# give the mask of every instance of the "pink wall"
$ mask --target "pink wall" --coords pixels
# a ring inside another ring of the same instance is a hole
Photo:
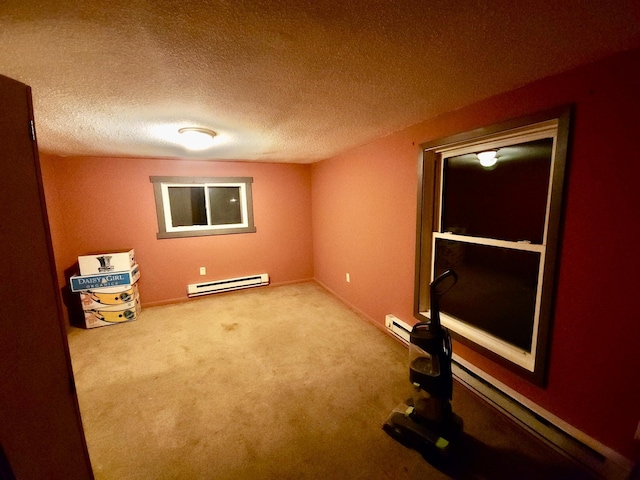
[[[301,165],[144,159],[58,157],[41,155],[45,188],[57,267],[61,285],[65,284],[64,271],[74,265],[78,255],[134,248],[141,271],[140,293],[143,306],[186,299],[186,286],[190,283],[269,272],[272,285],[313,278],[311,223],[311,170],[309,165]],[[256,233],[157,240],[157,224],[153,188],[149,180],[153,176],[253,176],[253,202]],[[207,267],[207,276],[199,276],[200,266]]]
[[[313,168],[313,226],[315,278],[352,306],[377,322],[384,323],[384,314],[391,313],[408,321],[412,319],[413,303],[418,149],[405,134],[399,134],[357,149],[347,154],[315,164]],[[350,283],[346,283],[346,273],[350,274]]]
[[[457,343],[454,351],[582,431],[629,458],[639,459],[633,438],[640,416],[640,350],[637,345],[640,322],[637,305],[639,256],[635,241],[639,234],[640,195],[637,187],[640,176],[640,156],[637,144],[640,104],[636,81],[640,74],[640,49],[570,72],[552,77],[422,123],[313,166],[313,226],[315,278],[375,322],[383,323],[385,314],[392,313],[412,323],[418,144],[563,104],[575,103],[565,216],[548,383],[547,388],[539,388]],[[351,273],[351,283],[345,283],[345,272]]]

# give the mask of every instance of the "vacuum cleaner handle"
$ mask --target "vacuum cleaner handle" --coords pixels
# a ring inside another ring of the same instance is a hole
[[[436,278],[430,285],[430,304],[431,313],[430,317],[432,326],[435,330],[441,328],[440,319],[439,299],[457,283],[458,277],[454,270],[449,269]],[[449,279],[454,280],[449,284],[445,283]]]
[[[452,356],[452,347],[451,336],[448,331],[448,330],[445,329],[446,335],[445,333],[444,344],[444,348],[446,353],[449,360],[451,360]]]

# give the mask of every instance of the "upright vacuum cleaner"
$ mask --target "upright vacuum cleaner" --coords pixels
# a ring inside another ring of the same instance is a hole
[[[452,270],[447,270],[430,284],[430,300],[431,304],[430,321],[417,323],[410,332],[409,358],[410,362],[410,381],[413,387],[412,397],[395,408],[384,423],[383,428],[388,434],[403,444],[426,454],[431,453],[448,454],[452,445],[462,434],[462,419],[452,412],[451,404],[453,384],[451,366],[451,338],[447,329],[440,325],[439,299],[457,283],[457,274]]]

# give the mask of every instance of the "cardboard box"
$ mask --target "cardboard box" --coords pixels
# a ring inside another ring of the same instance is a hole
[[[78,256],[79,271],[81,276],[110,273],[131,270],[135,265],[135,254],[133,249],[125,252],[108,253],[93,255]]]
[[[136,320],[140,314],[141,308],[139,302],[134,302],[134,307],[117,310],[84,310],[85,326],[87,329],[130,322]]]
[[[130,301],[119,305],[115,305],[107,306],[96,304],[90,307],[83,307],[84,312],[94,311],[105,312],[118,312],[135,309],[138,304],[140,304],[138,296]],[[111,315],[107,315],[108,317]]]
[[[139,300],[138,283],[131,285],[101,288],[79,292],[79,294],[83,310],[108,308],[112,307],[119,308],[127,308],[125,305],[134,301]]]
[[[122,286],[129,286],[134,284],[138,281],[140,274],[138,265],[134,265],[130,270],[114,272],[105,274],[83,276],[81,275],[70,277],[70,287],[72,292],[79,292],[107,287]]]

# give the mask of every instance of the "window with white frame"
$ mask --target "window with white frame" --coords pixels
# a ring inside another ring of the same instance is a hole
[[[252,177],[163,177],[151,176],[150,180],[154,186],[158,224],[158,238],[169,238],[242,233],[251,233],[256,231],[253,220],[252,195]]]
[[[416,302],[417,316],[429,318],[428,282],[451,268],[458,274],[458,283],[440,300],[441,320],[456,339],[503,363],[537,383],[543,383],[547,341],[550,321],[554,279],[568,129],[568,112],[529,125],[519,119],[512,128],[496,127],[424,145],[423,176],[431,176],[430,186],[422,186],[421,210],[425,218],[419,219]],[[424,200],[434,199],[429,212]]]

